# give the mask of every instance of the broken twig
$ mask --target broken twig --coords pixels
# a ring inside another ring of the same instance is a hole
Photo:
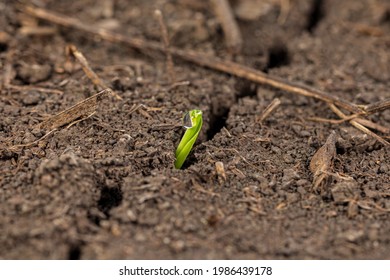
[[[108,88],[108,86],[101,80],[97,74],[93,71],[84,55],[79,51],[75,45],[69,44],[68,49],[69,53],[79,62],[83,70],[87,76],[98,89],[98,90],[102,90]],[[112,94],[118,99],[122,99],[121,97],[112,91],[111,90],[111,94]]]
[[[98,76],[91,68],[87,60],[83,54],[78,50],[76,46],[72,44],[68,46],[68,49],[70,53],[80,64],[83,70],[88,77],[93,83],[93,84],[97,86],[98,90],[103,90],[101,89],[109,88],[108,87]]]
[[[364,125],[360,123],[356,120],[349,120],[349,123],[356,128],[360,130],[364,133],[369,135],[374,138],[381,143],[386,146],[390,146],[390,143],[381,137],[365,127]],[[340,118],[345,119],[347,116],[342,112],[333,104],[329,104],[329,106],[335,114],[337,114]]]
[[[390,108],[390,99],[388,99],[381,101],[377,102],[364,106],[362,106],[364,110],[367,114],[370,114],[385,110]]]
[[[363,125],[370,128],[381,132],[386,134],[390,133],[390,128],[385,127],[381,125],[374,123],[371,121],[367,119],[358,118],[359,114],[354,114],[350,115],[345,117],[346,118],[336,119],[329,119],[317,117],[311,117],[306,119],[312,121],[321,122],[335,124],[339,124],[352,120],[354,120]]]
[[[277,108],[281,103],[280,99],[279,98],[275,98],[265,109],[261,114],[258,119],[257,121],[260,123],[261,123]]]

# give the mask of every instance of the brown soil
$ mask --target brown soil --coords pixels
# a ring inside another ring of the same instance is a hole
[[[334,124],[309,121],[307,117],[336,118],[325,103],[258,85],[175,59],[176,79],[190,82],[172,87],[167,74],[164,55],[153,52],[144,54],[119,44],[110,43],[77,30],[57,27],[50,35],[23,35],[21,27],[36,25],[50,27],[55,25],[34,19],[18,11],[13,1],[1,0],[0,5],[0,49],[1,79],[6,80],[6,66],[11,66],[10,84],[22,86],[14,89],[2,87],[0,98],[0,258],[7,259],[316,259],[390,259],[390,150],[346,123]],[[252,14],[257,1],[230,2],[238,15],[238,21],[244,40],[242,55],[232,58],[236,61],[283,78],[308,84],[358,104],[367,104],[390,97],[390,6],[387,0],[339,0],[292,1],[285,20],[280,17],[280,1],[270,1],[260,14]],[[111,1],[42,1],[33,2],[50,10],[82,20],[86,24],[105,27],[126,35],[160,41],[160,28],[153,15],[154,8],[162,9],[171,37],[172,46],[200,51],[228,58],[221,28],[206,1],[169,0],[137,1],[113,0],[113,9],[104,4]],[[62,127],[35,145],[14,151],[8,148],[14,145],[30,143],[45,135],[45,131],[36,128],[43,120],[98,92],[76,61],[67,61],[64,49],[71,42],[87,57],[92,68],[123,100],[108,96],[101,102],[95,115],[70,127]],[[173,169],[175,148],[182,134],[180,124],[183,113],[195,107],[204,111],[204,127],[191,155],[182,170]],[[320,191],[313,191],[309,161],[333,130],[337,133],[337,146],[331,179]],[[255,120],[276,96],[283,103],[261,124]],[[390,110],[369,117],[375,122],[390,128]],[[215,164],[218,160],[224,164],[226,180],[217,174]],[[45,92],[28,86],[59,90],[60,92]],[[134,111],[132,105],[145,105]],[[254,7],[242,7],[244,2]]]

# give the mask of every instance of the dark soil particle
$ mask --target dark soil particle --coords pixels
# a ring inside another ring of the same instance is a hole
[[[1,0],[0,7],[0,82],[0,259],[390,259],[390,150],[347,123],[335,124],[310,121],[309,117],[336,119],[325,103],[279,91],[206,69],[178,60],[174,60],[177,84],[170,84],[164,56],[153,52],[141,53],[120,45],[106,42],[77,30],[58,28],[49,34],[23,35],[20,28],[52,25],[34,19],[17,10],[14,1]],[[280,15],[282,1],[249,1],[230,1],[244,39],[243,52],[233,60],[282,78],[308,84],[355,103],[364,104],[390,98],[389,6],[387,0],[335,0],[291,1],[287,15]],[[161,41],[159,26],[152,16],[156,7],[162,10],[174,46],[199,51],[226,58],[228,54],[219,24],[206,1],[159,0],[153,1],[82,1],[38,1],[42,7],[125,35]],[[35,144],[12,150],[8,147],[35,142],[47,133],[36,126],[45,119],[96,93],[97,89],[85,75],[78,63],[65,55],[65,46],[73,43],[85,56],[91,67],[122,99],[109,96],[100,102],[96,114],[69,127],[61,127]],[[181,118],[190,109],[202,109],[204,124],[198,139],[183,169],[173,169],[174,151],[182,135]],[[309,170],[310,160],[327,139],[333,129],[337,134],[336,152],[328,185],[318,191],[313,190],[313,175]],[[369,117],[375,122],[390,128],[390,114],[388,110]],[[260,115],[276,97],[282,102],[262,123],[258,121]],[[7,80],[18,89],[11,90],[4,85]],[[215,168],[223,164],[224,176]]]

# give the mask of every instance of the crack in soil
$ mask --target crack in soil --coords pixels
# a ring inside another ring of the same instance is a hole
[[[219,103],[214,103],[210,105],[210,111],[211,113],[209,123],[209,128],[207,132],[207,141],[212,140],[216,134],[220,132],[222,128],[226,126],[226,123],[229,115],[230,109],[233,105],[239,104],[240,99],[247,97],[252,97],[257,98],[257,85],[253,83],[246,80],[239,80],[237,83],[237,89],[235,93],[235,98],[234,102],[230,102],[227,107],[226,104],[222,105]],[[270,47],[268,51],[268,63],[263,71],[267,73],[270,69],[288,65],[290,64],[290,57],[288,49],[283,43],[279,43]]]
[[[225,103],[213,102],[210,106],[210,113],[209,128],[207,132],[207,141],[212,140],[221,130],[226,124],[229,115],[230,109],[234,104],[239,104],[241,98],[250,97],[257,98],[257,85],[254,83],[247,80],[238,79],[236,84],[235,97],[233,101],[227,104]],[[286,66],[290,64],[290,54],[288,48],[284,42],[278,41],[272,45],[267,47],[268,56],[267,61],[261,70],[268,74],[270,69]],[[313,5],[309,18],[310,24],[317,24],[323,15],[322,10],[322,0],[317,0]],[[317,19],[317,21],[312,23],[313,18]],[[314,28],[315,26],[310,25],[310,28]]]

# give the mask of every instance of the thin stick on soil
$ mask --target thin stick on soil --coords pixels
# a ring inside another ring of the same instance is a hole
[[[41,123],[40,126],[41,129],[48,129],[52,130],[73,122],[79,118],[85,117],[89,117],[93,115],[97,108],[99,102],[107,95],[112,93],[111,89],[108,88],[90,97],[85,99],[69,108],[51,117],[47,120]]]
[[[261,123],[281,104],[281,102],[279,98],[275,98],[265,109],[261,114],[258,119],[257,121]]]
[[[228,0],[210,0],[215,14],[223,30],[225,37],[227,47],[230,52],[234,54],[237,54],[241,52],[243,41],[241,33],[231,8]]]
[[[78,50],[76,46],[72,44],[68,46],[69,53],[79,62],[83,70],[87,76],[93,83],[93,84],[97,86],[98,90],[100,90],[104,89],[108,87],[98,76],[91,68],[87,60],[83,54]]]
[[[388,147],[390,146],[390,143],[381,137],[365,127],[365,126],[361,124],[355,120],[351,120],[349,121],[351,125],[360,130],[364,133],[369,135],[374,138],[379,142]],[[341,118],[343,119],[347,117],[344,113],[339,110],[334,104],[329,104],[329,106],[335,114],[336,114]]]
[[[309,117],[305,119],[311,121],[316,122],[328,123],[335,124],[340,124],[345,122],[356,118],[357,116],[357,114],[352,114],[354,115],[347,116],[346,118],[340,119],[330,119],[318,117]]]
[[[166,56],[167,62],[166,60],[167,66],[167,70],[169,74],[170,78],[170,82],[173,84],[176,80],[176,78],[172,56],[170,49],[170,43],[167,26],[166,25],[161,11],[159,10],[155,10],[155,15],[159,23],[164,44]]]
[[[69,44],[68,49],[69,53],[79,62],[83,70],[87,76],[98,89],[98,90],[102,90],[108,88],[108,86],[101,80],[97,74],[93,71],[84,55],[79,51],[75,45]],[[121,99],[122,98],[115,93],[111,92],[113,94],[119,99]]]
[[[367,114],[370,114],[385,110],[389,109],[390,107],[390,98],[388,99],[387,99],[374,103],[364,106],[362,106],[364,110]]]
[[[310,121],[320,122],[327,123],[335,124],[339,124],[352,120],[354,120],[363,125],[370,128],[381,132],[386,134],[390,133],[390,129],[381,125],[374,123],[367,119],[358,118],[362,114],[353,114],[351,115],[341,119],[329,119],[317,117],[313,117],[307,118],[306,119]]]
[[[380,132],[386,134],[390,133],[390,128],[385,127],[379,124],[373,122],[367,119],[357,118],[356,117],[355,121],[364,126],[369,128]]]

